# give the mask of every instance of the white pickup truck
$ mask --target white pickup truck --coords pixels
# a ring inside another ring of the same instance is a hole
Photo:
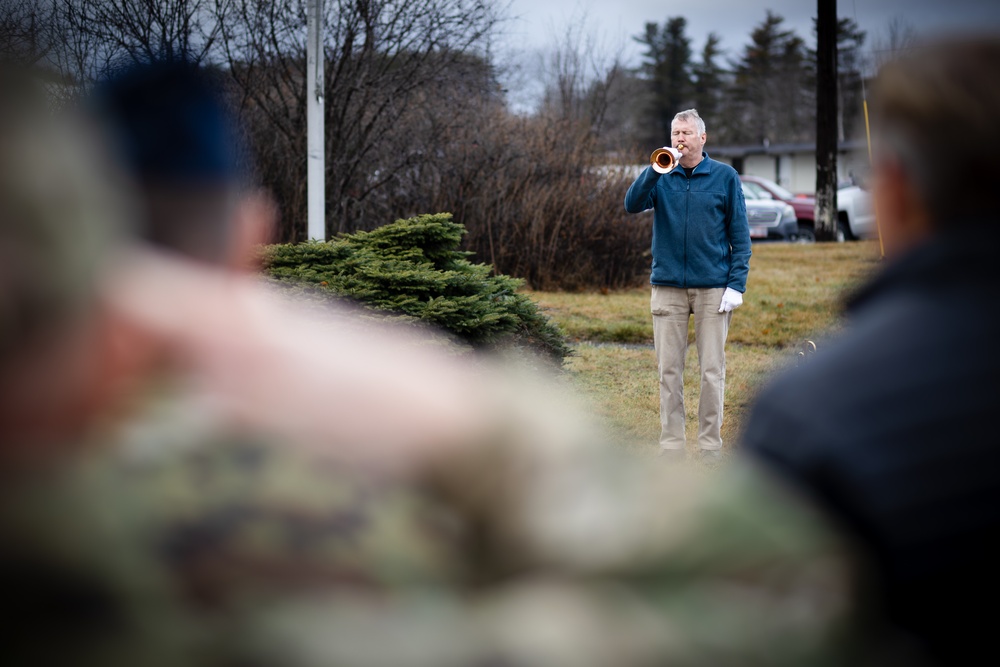
[[[838,231],[845,239],[864,238],[874,238],[878,236],[875,213],[871,193],[856,185],[847,185],[838,188],[837,195],[839,230]]]

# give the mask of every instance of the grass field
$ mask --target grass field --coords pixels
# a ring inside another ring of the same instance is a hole
[[[727,451],[733,446],[750,402],[769,375],[785,364],[794,363],[804,340],[819,340],[839,329],[839,314],[844,296],[876,268],[879,259],[877,242],[858,242],[841,244],[755,244],[744,305],[734,313],[727,348],[726,416],[722,431]],[[567,362],[568,379],[607,422],[622,433],[627,447],[640,455],[656,455],[659,430],[657,368],[653,349],[648,287],[607,293],[531,292],[532,296],[572,339],[576,354]],[[689,348],[685,379],[685,401],[689,452],[696,447],[699,374],[693,343]],[[693,342],[693,323],[688,337]]]

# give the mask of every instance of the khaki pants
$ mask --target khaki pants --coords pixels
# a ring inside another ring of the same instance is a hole
[[[653,318],[654,340],[659,369],[661,434],[659,444],[663,449],[684,449],[686,444],[683,375],[688,342],[688,317],[694,315],[695,337],[701,375],[698,442],[701,449],[716,450],[722,448],[721,431],[725,382],[725,345],[732,313],[718,313],[725,288],[692,288],[688,289],[653,285],[651,297],[651,310]]]

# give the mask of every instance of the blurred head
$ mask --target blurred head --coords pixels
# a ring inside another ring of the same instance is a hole
[[[241,207],[246,202],[247,184],[241,165],[241,146],[235,121],[222,94],[224,80],[201,67],[185,61],[165,61],[131,66],[98,85],[90,105],[106,127],[124,166],[138,184],[140,209],[138,228],[140,235],[156,246],[213,264],[231,264],[242,259],[233,255],[249,253],[242,240],[250,233],[252,244],[265,240],[267,229],[246,230],[248,222]]]
[[[873,87],[871,108],[873,155],[872,184],[880,225],[887,252],[899,252],[934,234],[976,228],[982,231],[997,224],[996,186],[1000,181],[1000,91],[1000,35],[943,39],[917,46],[881,69]]]
[[[699,159],[707,139],[705,124],[696,109],[689,109],[676,114],[671,124],[671,145],[681,151],[682,157],[690,155]]]

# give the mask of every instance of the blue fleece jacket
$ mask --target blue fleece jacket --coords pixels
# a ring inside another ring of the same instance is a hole
[[[704,152],[704,158],[695,168],[689,178],[680,166],[662,176],[648,166],[630,187],[625,197],[625,209],[631,214],[654,208],[652,240],[652,284],[679,287],[729,287],[745,293],[751,253],[751,245],[744,197],[738,173],[730,166],[713,160]]]

